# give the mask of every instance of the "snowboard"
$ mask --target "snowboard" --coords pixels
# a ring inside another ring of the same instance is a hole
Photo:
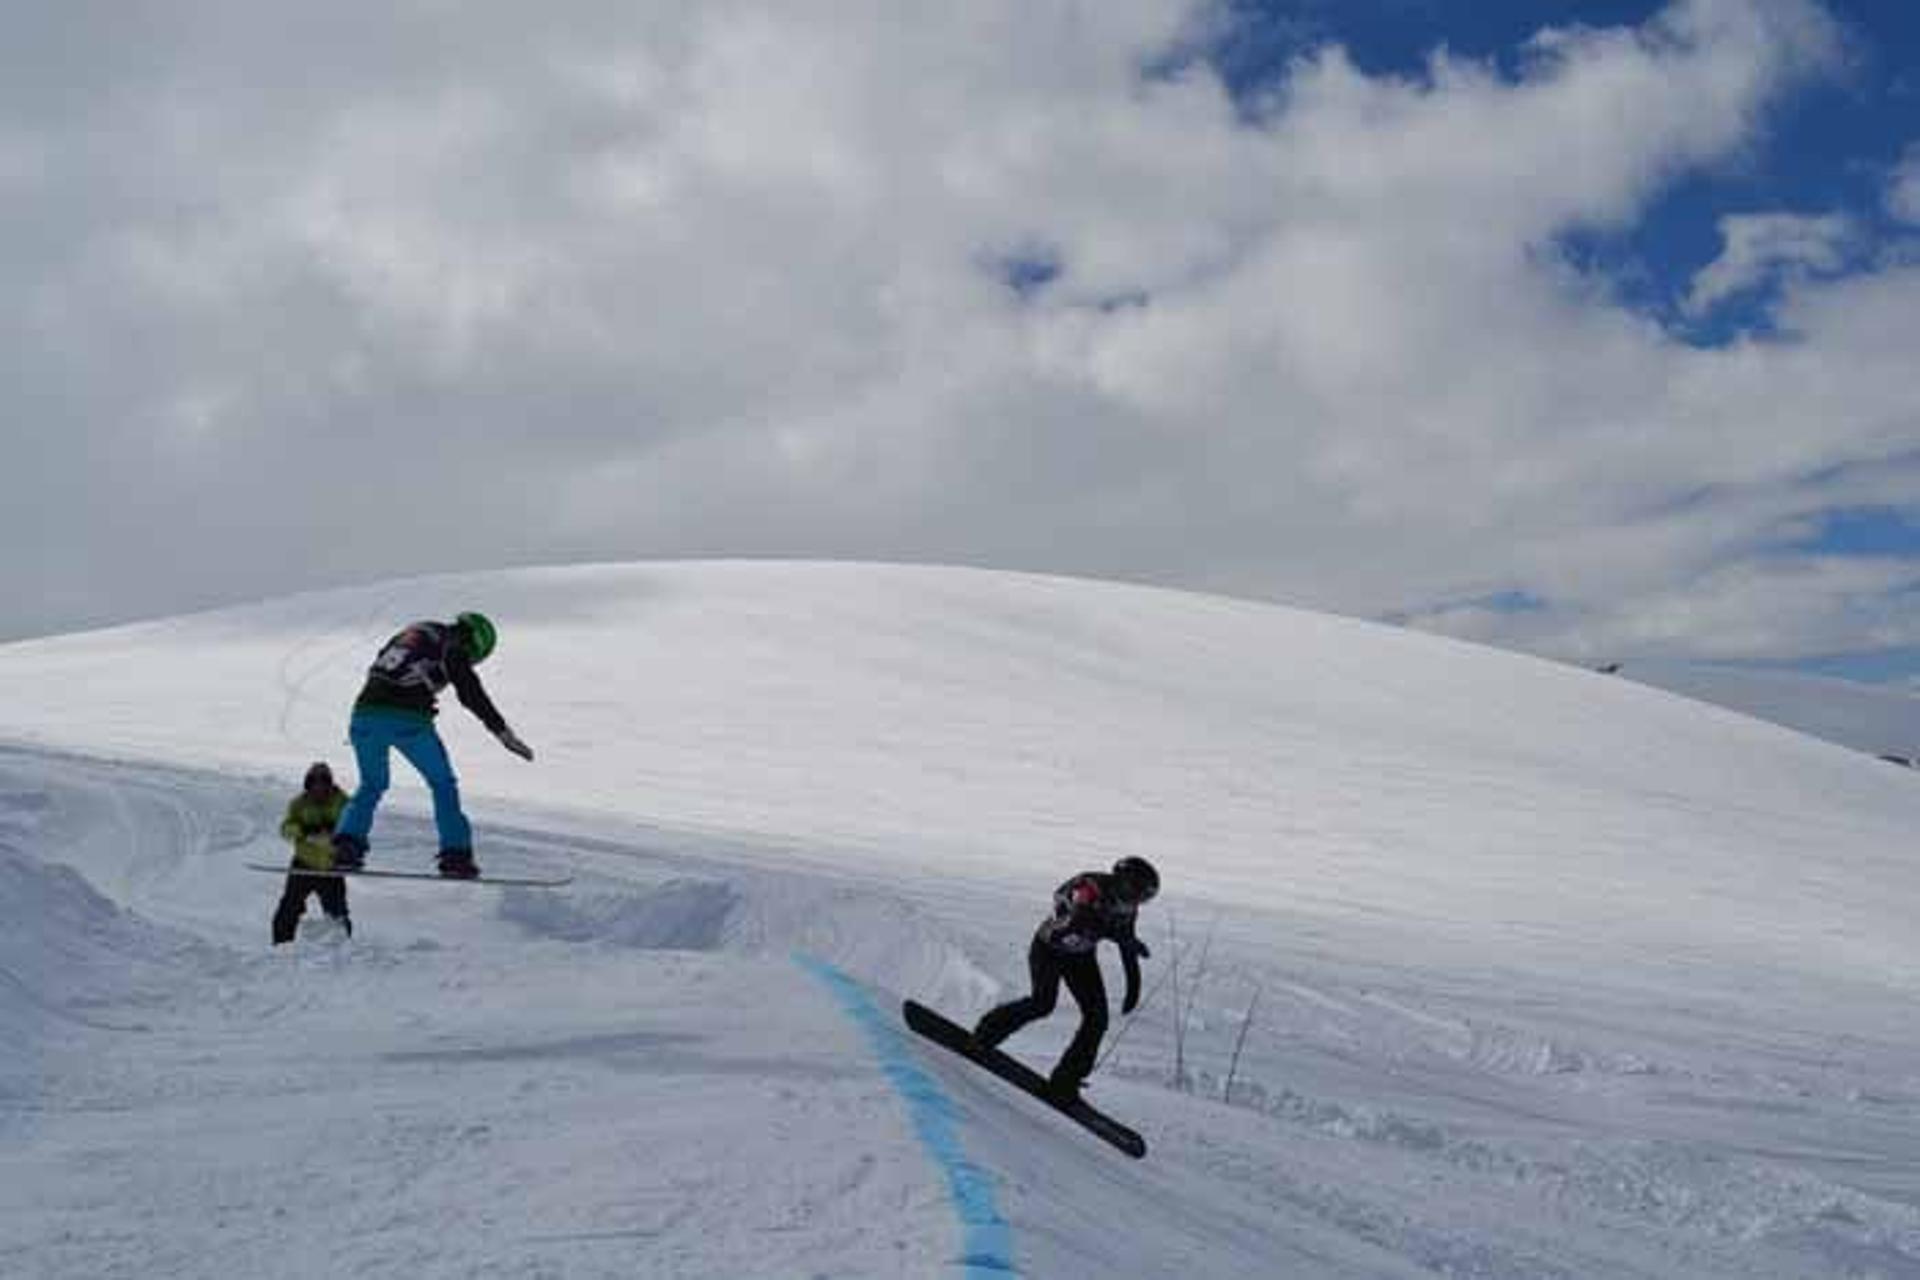
[[[460,884],[479,884],[547,888],[561,887],[571,882],[572,876],[548,877],[512,877],[483,875],[470,878],[445,877],[434,871],[419,872],[368,868],[353,870],[310,870],[279,864],[246,863],[248,869],[284,875],[294,871],[304,875],[334,878],[380,878],[421,880]]]
[[[971,1061],[1070,1118],[1095,1135],[1133,1158],[1144,1158],[1147,1149],[1144,1139],[1136,1132],[1098,1110],[1081,1098],[1065,1103],[1050,1093],[1045,1077],[997,1048],[976,1044],[969,1031],[916,1001],[906,1000],[903,1006],[904,1021],[917,1033]]]

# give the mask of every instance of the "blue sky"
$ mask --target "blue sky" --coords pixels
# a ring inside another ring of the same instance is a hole
[[[736,0],[653,8],[586,0],[338,12],[271,0],[257,5],[40,5],[12,26],[0,73],[0,291],[0,639],[431,571],[584,561],[754,556],[960,563],[1161,583],[1380,619],[1579,662],[1656,658],[1800,665],[1892,681],[1920,673],[1920,108],[1920,5],[1856,0],[1415,3],[1410,0],[982,0],[903,11],[893,0]]]

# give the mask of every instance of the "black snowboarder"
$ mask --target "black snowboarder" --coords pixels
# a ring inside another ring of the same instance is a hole
[[[1136,910],[1158,893],[1159,875],[1144,858],[1121,858],[1110,873],[1082,872],[1060,886],[1054,894],[1054,913],[1039,925],[1028,952],[1032,989],[1029,995],[991,1009],[977,1022],[973,1037],[984,1046],[996,1047],[1023,1026],[1052,1014],[1063,979],[1079,1006],[1082,1021],[1073,1039],[1049,1077],[1049,1088],[1059,1099],[1074,1099],[1094,1066],[1097,1050],[1108,1024],[1108,999],[1095,951],[1102,938],[1115,942],[1120,949],[1126,985],[1121,1008],[1123,1016],[1137,1007],[1140,991],[1139,960],[1151,954],[1135,933]]]
[[[339,924],[346,934],[352,935],[345,881],[341,877],[324,873],[334,870],[332,834],[349,798],[336,784],[328,763],[315,762],[305,774],[302,792],[291,801],[279,832],[293,844],[293,855],[284,889],[272,920],[272,942],[277,946],[293,940],[309,894],[318,895],[323,912]]]

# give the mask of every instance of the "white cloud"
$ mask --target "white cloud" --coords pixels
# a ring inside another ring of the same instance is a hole
[[[1720,303],[1778,277],[1837,272],[1846,264],[1849,247],[1856,234],[1851,220],[1839,214],[1812,216],[1788,214],[1762,214],[1723,216],[1719,224],[1724,247],[1718,257],[1695,276],[1684,307],[1688,313],[1698,317]]]
[[[1900,163],[1891,176],[1887,194],[1887,209],[1897,219],[1910,224],[1920,224],[1920,143],[1907,148]]]
[[[1750,562],[1782,520],[1868,492],[1886,462],[1920,448],[1915,371],[1903,347],[1920,307],[1914,272],[1809,281],[1783,303],[1800,342],[1696,352],[1621,309],[1553,251],[1568,227],[1631,225],[1672,178],[1739,158],[1782,95],[1835,65],[1833,26],[1803,0],[1683,0],[1641,30],[1557,32],[1537,41],[1519,78],[1445,58],[1418,81],[1367,76],[1335,48],[1305,58],[1252,126],[1202,66],[1156,80],[1140,72],[1198,20],[1176,0],[989,0],[901,15],[895,4],[732,3],[463,9],[457,28],[430,7],[347,17],[275,5],[169,10],[141,24],[139,59],[80,27],[118,22],[114,7],[60,6],[44,47],[98,52],[1,91],[46,166],[1,238],[0,373],[12,396],[0,594],[19,602],[89,583],[96,612],[145,610],[344,577],[582,557],[771,553],[923,558],[1154,578],[1378,615],[1516,587],[1550,602],[1500,635],[1573,651],[1593,621],[1663,610],[1674,584]],[[1059,278],[1023,300],[989,268],[1038,245],[1058,258]],[[1833,595],[1786,583],[1835,618]]]

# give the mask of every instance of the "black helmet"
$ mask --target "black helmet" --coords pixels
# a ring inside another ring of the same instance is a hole
[[[307,771],[303,780],[303,787],[309,791],[323,785],[329,789],[334,785],[334,780],[330,767],[325,761],[319,761],[312,764]]]
[[[1127,856],[1114,863],[1112,874],[1121,896],[1134,903],[1143,903],[1155,897],[1159,888],[1159,876],[1153,866],[1143,858],[1135,856]]]

